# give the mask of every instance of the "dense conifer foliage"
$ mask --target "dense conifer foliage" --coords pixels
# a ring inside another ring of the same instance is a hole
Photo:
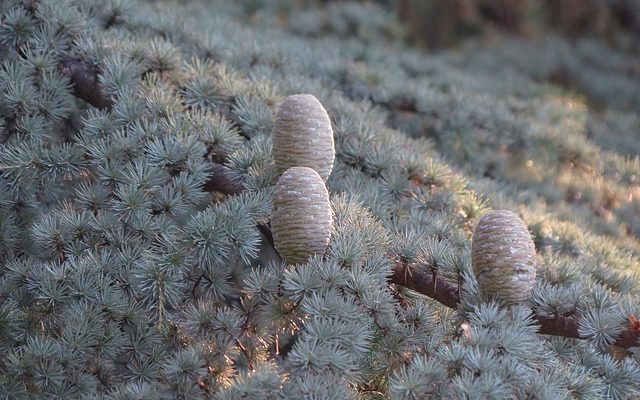
[[[285,1],[2,0],[0,8],[0,398],[19,399],[382,399],[452,398],[457,399],[622,399],[640,397],[640,289],[638,277],[640,249],[639,118],[640,74],[638,56],[605,47],[599,41],[505,39],[429,55],[404,46],[402,25],[380,6],[347,2],[293,8]],[[282,173],[274,161],[272,143],[278,108],[288,95],[313,94],[327,111],[334,135],[335,159],[326,183],[332,221],[321,221],[331,232],[327,247],[301,263],[288,263],[276,252],[270,226],[273,192]],[[533,289],[523,302],[508,305],[481,292],[472,268],[472,236],[479,219],[493,209],[510,210],[524,221],[536,247],[537,267]]]

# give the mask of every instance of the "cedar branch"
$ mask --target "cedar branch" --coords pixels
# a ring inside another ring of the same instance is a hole
[[[461,300],[458,288],[442,280],[434,280],[434,276],[429,272],[420,270],[398,262],[394,267],[388,282],[413,290],[433,299],[450,308],[457,308]],[[75,95],[80,98],[99,108],[111,108],[112,100],[107,96],[99,84],[97,68],[81,61],[69,59],[63,62],[61,69],[63,73],[69,77],[74,85]],[[543,334],[580,339],[587,339],[579,333],[579,318],[574,316],[554,316],[534,315],[540,326],[539,333]],[[230,170],[224,165],[212,163],[213,175],[205,185],[204,189],[208,191],[216,191],[229,195],[241,193],[244,189],[230,177]],[[631,324],[621,333],[613,344],[622,348],[640,347],[640,331]],[[261,225],[260,229],[269,238],[270,232],[268,227]]]
[[[396,263],[389,278],[389,282],[413,290],[433,299],[450,308],[457,308],[461,300],[458,287],[442,280],[435,280],[432,274],[428,271],[423,271],[402,263]],[[549,335],[559,336],[584,340],[588,338],[579,334],[579,318],[572,316],[556,316],[534,315],[540,327],[539,333]],[[639,333],[629,325],[620,335],[613,345],[623,348],[640,347]],[[268,227],[261,225],[260,229],[269,240],[271,236]],[[236,194],[242,191],[232,192],[225,192],[229,194]]]
[[[424,271],[398,263],[393,267],[393,273],[390,278],[390,282],[418,292],[436,300],[447,307],[456,309],[461,300],[457,287],[441,280],[439,280],[434,283],[432,274],[428,271]],[[579,318],[572,316],[556,316],[534,315],[534,317],[540,325],[539,333],[549,335],[566,337],[584,340],[588,339],[579,333],[579,327],[580,323]],[[622,348],[636,347],[640,346],[639,334],[629,325],[620,335],[613,344]]]

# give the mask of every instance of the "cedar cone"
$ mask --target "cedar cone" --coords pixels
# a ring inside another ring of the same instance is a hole
[[[307,167],[291,167],[279,179],[272,197],[273,209],[271,224],[275,248],[282,257],[289,263],[293,264],[306,262],[311,255],[324,252],[329,243],[333,219],[328,192],[322,179],[316,171]]]
[[[280,106],[277,112],[273,137],[273,156],[278,173],[282,173],[291,167],[301,166],[311,168],[317,171],[325,182],[328,178],[332,170],[335,154],[333,132],[330,119],[322,104],[311,94],[299,94],[286,97]]]
[[[509,304],[521,303],[527,300],[535,283],[536,271],[536,256],[535,247],[530,234],[522,220],[513,212],[506,210],[495,210],[482,217],[474,230],[472,246],[472,262],[474,271],[480,291],[485,297],[497,297]]]

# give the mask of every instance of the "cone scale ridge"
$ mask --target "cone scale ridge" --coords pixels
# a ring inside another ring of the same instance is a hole
[[[505,210],[496,210],[483,216],[474,230],[472,248],[472,258],[473,268],[481,293],[488,298],[496,297],[508,304],[522,303],[528,299],[535,283],[536,273],[536,256],[535,247],[529,232],[523,222],[515,213]]]
[[[273,154],[275,163],[279,173],[284,173],[288,168],[300,166],[312,168],[326,181],[331,172],[335,155],[333,132],[330,119],[322,104],[311,94],[298,94],[286,97],[280,106],[277,112],[273,137]]]
[[[272,197],[273,209],[271,224],[275,247],[279,254],[289,263],[293,264],[306,262],[309,257],[317,253],[323,254],[329,242],[332,225],[332,214],[328,192],[322,179],[315,170],[305,167],[294,167],[287,170],[279,179]]]

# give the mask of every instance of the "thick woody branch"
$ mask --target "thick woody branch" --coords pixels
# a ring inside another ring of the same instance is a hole
[[[244,190],[243,186],[231,179],[231,174],[229,168],[221,164],[212,162],[211,165],[213,171],[213,175],[209,179],[204,186],[204,191],[216,191],[227,195],[240,193]]]
[[[390,279],[391,282],[418,292],[436,300],[442,304],[450,308],[456,308],[460,301],[459,292],[457,288],[442,280],[434,280],[434,276],[430,273],[417,270],[401,263],[399,263],[394,266],[392,275]]]
[[[83,100],[100,109],[107,109],[111,107],[113,103],[112,99],[108,96],[100,85],[98,76],[99,72],[97,67],[80,60],[74,59],[65,59],[60,66],[60,70],[65,76],[69,77],[74,88],[74,95]]]
[[[449,283],[437,280],[434,284],[433,275],[427,271],[421,271],[411,267],[398,263],[394,267],[390,282],[397,284],[418,292],[436,300],[446,306],[452,308],[456,308],[460,302],[460,296],[457,288]],[[544,334],[580,339],[588,339],[579,333],[579,318],[571,316],[552,316],[534,315],[540,326],[539,333]],[[640,331],[630,322],[629,326],[622,332],[615,342],[614,345],[624,348],[636,347],[640,346]]]
[[[460,302],[460,293],[457,287],[441,280],[437,280],[436,276],[427,271],[422,271],[398,262],[394,267],[393,272],[389,279],[390,282],[413,290],[436,300],[447,307],[456,308]],[[110,108],[113,101],[105,93],[99,85],[97,68],[79,60],[70,59],[62,63],[61,68],[62,72],[72,80],[76,96],[99,108]],[[534,315],[540,326],[539,333],[544,334],[580,339],[587,339],[579,334],[579,318],[571,316],[552,316]],[[217,191],[228,195],[237,194],[243,191],[243,187],[232,179],[229,168],[220,164],[212,163],[213,175],[203,188],[208,191]],[[614,344],[623,348],[640,347],[640,328],[633,317],[628,326],[619,336]],[[260,226],[260,229],[267,238],[271,236],[268,226]]]

